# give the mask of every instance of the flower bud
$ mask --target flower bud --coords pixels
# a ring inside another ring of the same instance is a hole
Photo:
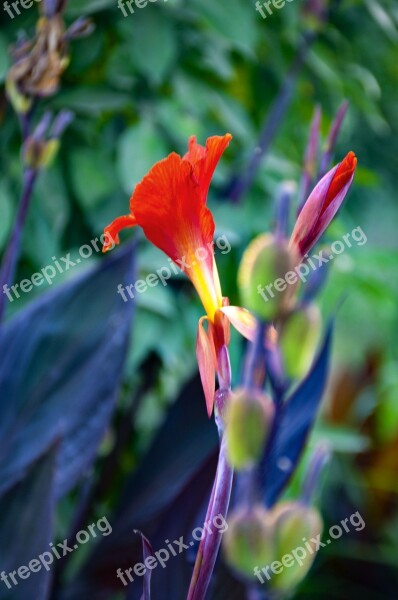
[[[286,241],[276,239],[272,234],[264,234],[257,237],[248,247],[243,256],[238,275],[238,281],[242,302],[245,308],[254,312],[263,320],[271,321],[287,312],[291,307],[296,286],[284,279],[297,263],[293,252],[289,250]]]
[[[272,529],[269,524],[269,519],[266,510],[262,505],[257,505],[248,509],[239,509],[232,513],[228,521],[228,528],[224,534],[224,550],[227,562],[230,567],[242,575],[247,576],[252,578],[255,567],[269,564],[272,560],[273,553],[272,548]]]
[[[283,324],[279,341],[284,363],[285,370],[288,377],[300,379],[307,373],[312,363],[320,336],[321,330],[321,316],[318,307],[312,305],[296,312],[291,313]]]
[[[316,508],[297,502],[282,502],[274,508],[270,516],[273,526],[274,558],[281,563],[282,567],[278,573],[274,573],[269,582],[271,588],[277,590],[291,590],[303,579],[311,567],[316,555],[316,546],[310,541],[322,533],[322,519]]]
[[[30,110],[32,103],[32,99],[24,95],[19,91],[17,86],[13,78],[7,76],[6,85],[6,90],[7,96],[12,106],[17,113],[22,114],[26,114]]]
[[[248,391],[241,389],[232,394],[227,405],[225,416],[227,448],[227,454],[230,465],[237,469],[243,469],[249,467],[254,463],[259,460],[263,451],[274,414],[274,407],[271,399],[266,393]]]
[[[29,137],[24,146],[24,160],[26,165],[33,169],[44,169],[51,165],[59,149],[59,140],[53,139],[46,141],[38,140],[33,137]]]

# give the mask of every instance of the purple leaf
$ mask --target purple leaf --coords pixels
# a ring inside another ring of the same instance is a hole
[[[315,419],[327,381],[332,338],[332,323],[328,328],[318,355],[309,373],[292,394],[280,408],[279,421],[271,448],[261,466],[260,476],[264,498],[267,505],[272,506],[277,500],[289,480],[297,465]]]
[[[151,594],[150,589],[152,569],[147,568],[144,575],[143,592],[142,597],[141,595],[141,600],[151,600]],[[143,534],[143,533],[135,529],[134,532],[140,535],[142,540],[143,557],[143,561],[145,564],[146,559],[153,556],[154,552],[152,547],[149,541]]]
[[[81,476],[91,465],[112,413],[126,354],[132,308],[132,303],[124,303],[116,292],[118,283],[131,281],[132,250],[130,245],[123,251],[65,284],[45,293],[4,325],[0,332],[0,397],[0,495],[23,477],[30,464],[37,460],[56,439],[60,439],[56,478],[56,495],[60,496],[72,488]]]
[[[57,444],[50,451],[31,465],[23,481],[14,485],[0,500],[0,573],[5,572],[7,578],[0,583],[1,588],[0,597],[9,600],[45,600],[48,596],[51,573],[55,559],[49,545],[52,540],[53,516],[55,499],[54,494],[54,479]],[[35,559],[41,568],[36,567],[36,572],[29,571],[29,575],[23,579],[18,576],[18,571],[22,566],[27,568],[23,570],[26,576],[29,563]],[[18,585],[14,585],[8,574],[17,571],[16,580]],[[43,562],[48,562],[46,569],[38,557],[46,552]]]

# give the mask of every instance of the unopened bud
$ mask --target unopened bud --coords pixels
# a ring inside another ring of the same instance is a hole
[[[321,517],[316,508],[297,502],[283,502],[273,509],[270,516],[273,524],[275,557],[284,567],[270,579],[269,584],[272,589],[285,591],[293,589],[306,575],[314,561],[323,526]]]
[[[26,141],[24,148],[24,160],[26,165],[35,170],[42,169],[49,167],[53,161],[59,149],[59,140],[53,139],[46,141],[38,140],[32,137]]]
[[[291,313],[283,324],[279,341],[284,363],[285,370],[288,377],[293,378],[301,378],[307,373],[312,363],[320,336],[322,323],[319,308],[313,305],[296,312]]]
[[[274,414],[274,407],[271,398],[266,394],[260,391],[254,392],[241,389],[232,394],[227,405],[225,416],[227,448],[227,454],[230,465],[239,470],[249,467],[259,460],[263,451]]]
[[[302,11],[302,16],[306,29],[309,31],[319,32],[324,25],[327,14],[327,0],[307,0],[304,4]]]
[[[266,510],[262,505],[257,505],[248,509],[240,509],[232,513],[228,521],[228,528],[224,534],[224,550],[227,561],[230,567],[242,575],[247,576],[252,578],[255,567],[266,565],[272,561],[273,554],[272,537],[272,529],[269,524],[269,519]]]
[[[15,81],[12,77],[8,77],[6,81],[6,90],[7,96],[12,106],[17,113],[22,114],[26,114],[30,110],[32,103],[32,99],[28,97],[23,95],[18,89],[16,85]]]
[[[297,276],[293,273],[294,282],[286,280],[286,275],[290,273],[297,263],[295,257],[285,241],[277,238],[270,234],[263,234],[258,237],[249,245],[244,254],[239,268],[238,281],[242,302],[245,308],[252,311],[265,321],[270,321],[281,316],[291,308],[295,291]]]

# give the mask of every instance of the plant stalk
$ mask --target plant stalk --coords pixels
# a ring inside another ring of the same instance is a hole
[[[14,226],[8,246],[4,256],[0,272],[0,289],[2,293],[0,295],[0,323],[4,315],[6,300],[6,296],[5,292],[12,282],[15,274],[16,267],[20,252],[20,247],[22,234],[35,183],[37,176],[37,170],[27,168],[24,172],[22,193]]]

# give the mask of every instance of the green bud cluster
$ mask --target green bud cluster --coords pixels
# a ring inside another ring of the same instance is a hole
[[[268,511],[261,505],[257,504],[249,508],[235,510],[230,517],[227,530],[224,536],[224,550],[227,561],[230,567],[242,576],[249,579],[255,579],[255,570],[273,566],[272,576],[267,578],[267,584],[269,589],[280,592],[287,592],[295,588],[306,575],[313,563],[315,556],[315,550],[310,546],[311,552],[305,542],[321,535],[323,526],[321,516],[316,508],[294,501],[278,503],[274,508]]]

